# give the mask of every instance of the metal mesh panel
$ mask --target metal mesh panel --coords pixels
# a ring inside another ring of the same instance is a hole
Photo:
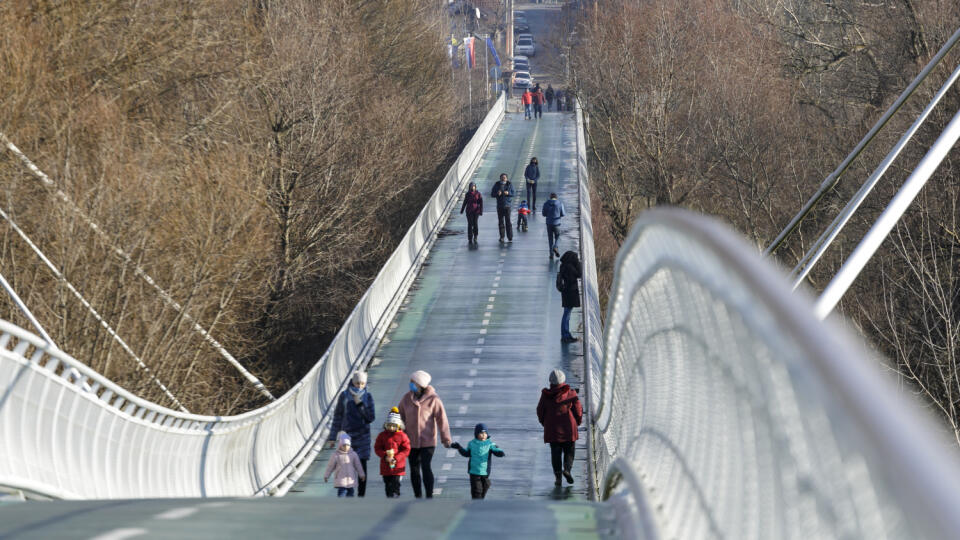
[[[960,528],[949,504],[956,499],[957,469],[953,457],[942,454],[922,423],[878,376],[874,362],[830,328],[814,320],[807,300],[789,294],[789,283],[719,224],[674,209],[647,212],[621,250],[606,328],[604,365],[595,374],[600,391],[593,442],[597,470],[605,473],[608,488],[643,500],[642,525],[650,535],[667,537],[800,538],[841,537],[871,538],[938,537]]]

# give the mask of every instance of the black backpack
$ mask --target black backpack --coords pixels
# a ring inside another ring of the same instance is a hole
[[[563,272],[558,270],[556,278],[556,287],[559,292],[564,292],[566,288],[566,282],[563,275]]]

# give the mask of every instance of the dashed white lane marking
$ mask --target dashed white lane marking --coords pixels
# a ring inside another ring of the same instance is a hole
[[[435,495],[439,495],[442,493],[443,489],[444,488],[434,488],[434,490],[433,490]]]
[[[467,392],[462,394],[462,400],[467,401],[470,399],[471,395],[471,393]]]
[[[487,318],[491,317],[491,312],[485,312],[484,315],[485,318]]]
[[[182,507],[168,510],[154,516],[155,519],[168,520],[178,520],[190,516],[198,511],[198,507]]]
[[[500,285],[500,284],[496,282],[491,286],[495,289],[499,287]]]
[[[477,369],[470,369],[469,372],[469,376],[476,376],[477,372]]]
[[[484,344],[485,340],[485,338],[478,338],[477,343],[479,345],[480,345]]]
[[[455,423],[455,427],[459,428],[463,427],[464,420],[456,420]]]
[[[486,309],[491,310],[493,309],[493,304],[488,304]]]
[[[480,355],[482,351],[482,348],[475,348],[474,350],[474,354],[476,355]]]
[[[492,295],[496,295],[497,293],[498,292],[494,289],[490,291],[491,296]]]
[[[467,382],[466,380],[465,386],[468,388],[472,388],[474,385],[474,381],[470,380],[468,380]]]
[[[497,270],[496,273],[498,275],[502,275],[502,270]]]
[[[480,330],[480,334],[487,334],[487,328],[486,330],[485,328]]]
[[[490,296],[489,298],[488,296],[488,302],[493,302],[495,301],[495,297],[494,296]]]
[[[149,531],[145,529],[139,528],[120,528],[95,536],[90,540],[122,540],[145,534]]]
[[[449,458],[455,457],[457,453],[457,451],[453,449],[448,449],[446,453],[446,457]]]
[[[500,276],[496,276],[494,279],[494,281],[500,281],[501,277]]]
[[[468,410],[468,406],[466,405],[461,405],[458,410],[459,412],[459,414],[466,414],[466,413]]]
[[[447,476],[438,476],[437,479],[438,483],[446,483],[447,479]],[[436,488],[435,490],[434,489],[435,493],[437,492]]]
[[[489,319],[485,319],[482,321],[482,325],[487,326],[485,325],[489,325],[490,320]]]
[[[452,464],[448,463],[446,463],[442,465],[441,470],[446,471],[448,471],[452,469]]]
[[[472,358],[472,363],[476,365],[477,364],[479,364],[480,359],[475,357],[476,358]]]

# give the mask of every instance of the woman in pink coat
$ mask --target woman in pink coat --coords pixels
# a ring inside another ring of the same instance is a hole
[[[443,447],[449,448],[452,441],[448,421],[443,404],[433,387],[429,385],[431,377],[426,371],[418,370],[411,375],[410,384],[410,391],[403,396],[398,407],[410,441],[411,451],[408,460],[412,487],[415,497],[420,498],[422,494],[421,487],[421,477],[426,498],[432,498],[433,492],[434,478],[431,467],[431,463],[436,444],[438,430]]]

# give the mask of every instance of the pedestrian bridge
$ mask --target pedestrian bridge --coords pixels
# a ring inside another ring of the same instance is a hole
[[[948,538],[960,532],[960,475],[951,449],[936,438],[931,422],[900,396],[879,371],[880,363],[835,320],[819,321],[805,292],[793,293],[786,275],[722,223],[676,209],[645,212],[620,252],[608,311],[599,309],[582,113],[549,112],[534,122],[508,112],[501,97],[323,356],[297,385],[268,406],[238,416],[212,417],[178,412],[137,398],[29,331],[0,321],[0,485],[14,494],[57,501],[0,503],[0,538],[246,536],[371,538],[375,537],[848,538]],[[373,466],[366,499],[337,499],[322,478],[332,403],[355,370],[367,369],[379,424],[406,389],[410,371],[427,370],[446,407],[455,440],[467,441],[476,422],[484,422],[507,456],[493,461],[492,487],[486,501],[470,501],[465,459],[440,447],[434,457],[435,501],[415,501],[406,482],[400,500],[386,500]],[[501,245],[492,208],[480,220],[479,246],[468,246],[459,205],[468,182],[475,181],[485,196],[501,171],[518,180],[531,156],[538,156],[542,173],[537,204],[554,191],[567,207],[560,250],[578,250],[584,263],[582,307],[571,322],[581,340],[571,345],[559,342],[560,297],[552,285],[558,264],[549,257],[542,217]],[[586,410],[578,448],[574,484],[556,488],[534,409],[549,372],[559,366],[579,390]]]

